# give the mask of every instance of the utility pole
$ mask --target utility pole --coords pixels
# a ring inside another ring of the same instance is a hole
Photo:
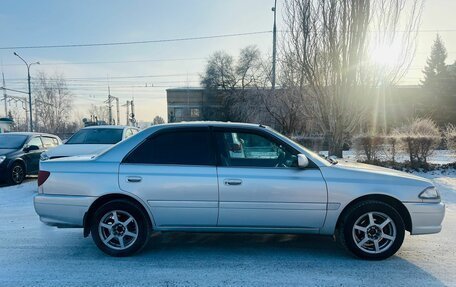
[[[117,118],[116,125],[120,125],[120,115],[119,102],[119,98],[117,97],[115,98],[116,102],[117,116]]]
[[[5,113],[5,117],[8,117],[8,110],[7,99],[6,86],[5,81],[4,74],[2,71],[2,77],[3,89],[4,103]]]
[[[29,97],[28,101],[29,105],[29,127],[31,132],[33,132],[33,127],[32,108],[31,87],[31,83],[30,68],[33,64],[40,64],[40,62],[36,62],[28,64],[24,59],[15,52],[14,51],[14,55],[21,59],[26,65],[27,66],[28,78],[28,93]]]
[[[129,121],[130,113],[130,102],[128,99],[126,102],[126,126],[129,126],[130,124],[130,119]]]
[[[108,106],[108,124],[111,125],[112,123],[112,98],[110,92],[110,87],[108,84],[108,102],[107,100]]]
[[[275,90],[276,74],[276,32],[276,6],[277,0],[274,0],[274,6],[272,9],[272,10],[274,14],[273,33],[273,53],[272,72],[272,90]]]
[[[133,126],[136,126],[135,112],[135,108],[134,101],[133,98],[130,102],[131,106],[131,122]]]

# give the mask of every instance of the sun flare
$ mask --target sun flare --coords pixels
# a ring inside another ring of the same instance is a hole
[[[380,45],[382,46],[377,46],[372,49],[369,56],[370,56],[370,60],[373,64],[383,66],[392,66],[398,62],[400,55],[401,50],[399,46],[395,45],[385,46],[387,45]]]

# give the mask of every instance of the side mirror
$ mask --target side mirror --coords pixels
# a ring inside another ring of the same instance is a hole
[[[24,152],[27,152],[39,150],[39,147],[35,145],[30,145],[32,146],[29,146],[25,148],[24,147]]]
[[[230,151],[237,153],[240,153],[242,150],[242,146],[239,144],[232,144],[230,148]]]
[[[303,168],[307,167],[309,165],[309,161],[307,157],[303,154],[299,154],[297,155],[298,159],[298,167]]]

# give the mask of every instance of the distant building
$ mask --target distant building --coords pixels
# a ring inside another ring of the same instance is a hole
[[[8,118],[0,118],[0,133],[8,132],[10,131],[12,126],[14,122],[12,119]]]
[[[222,99],[221,95],[215,95],[208,93],[204,88],[172,88],[166,90],[167,96],[168,122],[195,121],[204,120],[223,120]]]
[[[417,85],[398,85],[387,88],[380,88],[369,92],[361,96],[360,100],[366,109],[366,116],[361,122],[359,128],[363,131],[367,131],[374,125],[380,130],[384,130],[388,131],[392,128],[400,126],[406,121],[417,116],[423,117],[430,116],[439,123],[444,123],[451,122],[448,118],[453,119],[456,123],[456,97],[452,97],[452,102],[448,102],[448,110],[442,115],[432,109],[432,102],[435,100],[424,93],[421,86]],[[223,108],[222,93],[214,94],[202,88],[172,88],[167,90],[167,96],[168,122],[192,121],[205,120],[219,120],[226,121],[225,112]],[[303,128],[305,132],[313,134],[318,128],[318,124],[314,118],[306,118],[304,121],[305,125]],[[274,126],[274,121],[266,111],[260,114],[257,121],[269,125]],[[439,119],[444,116],[448,117],[444,119]]]

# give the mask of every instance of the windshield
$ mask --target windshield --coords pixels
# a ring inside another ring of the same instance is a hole
[[[98,129],[92,128],[90,129],[83,129],[79,131],[70,138],[65,144],[116,144],[122,140],[123,129],[101,128]]]
[[[17,149],[23,146],[23,145],[27,138],[27,136],[23,135],[2,134],[1,134],[0,135],[0,149]]]

